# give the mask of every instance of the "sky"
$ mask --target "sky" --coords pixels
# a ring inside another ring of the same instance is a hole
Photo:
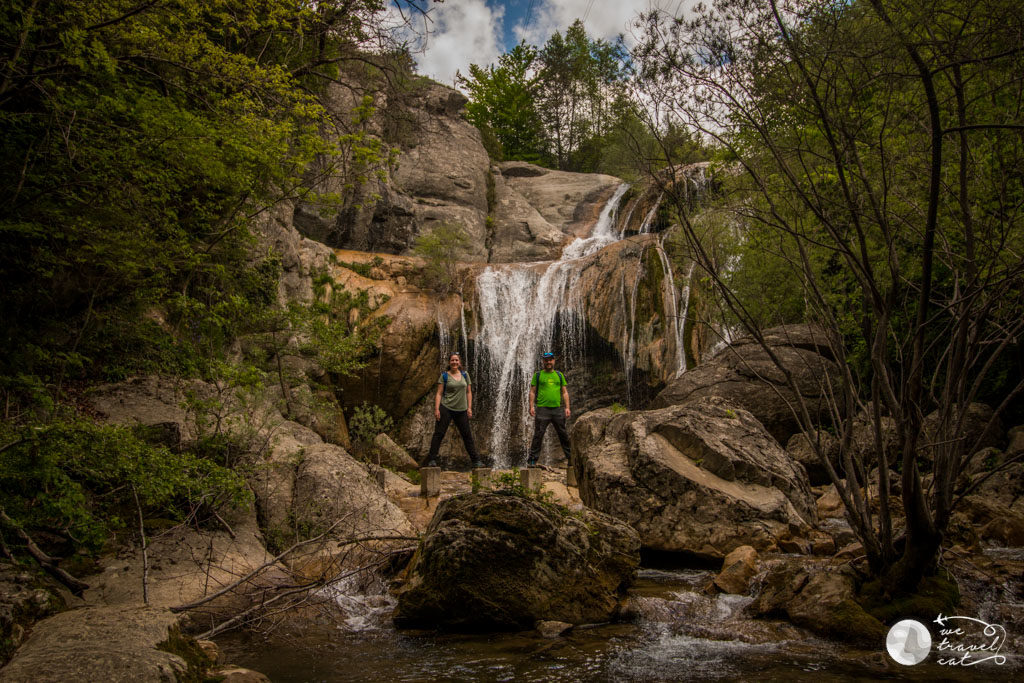
[[[484,66],[495,62],[499,56],[523,39],[534,45],[541,45],[556,31],[563,32],[575,19],[581,19],[590,37],[613,40],[621,33],[630,45],[629,24],[638,14],[654,7],[675,13],[691,0],[446,0],[442,3],[429,3],[430,19],[426,24],[428,31],[421,44],[414,47],[413,54],[420,73],[452,86],[457,70],[467,74],[469,64],[474,63]],[[421,33],[424,22],[420,18],[417,23]]]

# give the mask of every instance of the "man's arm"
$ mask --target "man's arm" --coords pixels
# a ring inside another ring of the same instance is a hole
[[[565,416],[566,418],[570,417],[571,412],[570,409],[570,404],[568,391],[566,386],[563,385],[561,388],[561,394],[565,409]]]
[[[531,385],[529,393],[529,397],[528,401],[529,405],[529,412],[531,416],[535,416],[535,401],[537,389],[536,385]]]

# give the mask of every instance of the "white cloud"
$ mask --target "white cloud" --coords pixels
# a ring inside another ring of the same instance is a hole
[[[527,17],[527,24],[519,23],[513,29],[516,37],[535,45],[542,45],[556,31],[563,32],[577,19],[582,20],[589,35],[594,38],[602,38],[610,41],[623,34],[627,45],[631,45],[630,25],[640,13],[655,9],[676,13],[693,4],[695,0],[536,0],[532,17]]]
[[[495,62],[504,51],[500,33],[505,9],[499,6],[491,8],[482,0],[451,0],[442,4],[431,4],[430,19],[426,24],[428,31],[415,40],[412,49],[420,73],[448,85],[452,85],[457,69],[466,74],[470,63],[485,65]]]

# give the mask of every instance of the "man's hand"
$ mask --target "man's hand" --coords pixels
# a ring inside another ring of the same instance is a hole
[[[535,407],[531,405],[529,409],[529,412],[531,416],[535,416],[536,412],[535,411]]]
[[[568,418],[570,417],[571,412],[569,406],[565,407],[565,417]]]

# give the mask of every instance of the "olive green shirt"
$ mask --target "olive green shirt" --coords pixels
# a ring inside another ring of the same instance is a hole
[[[447,386],[443,389],[441,405],[451,411],[466,411],[468,408],[467,389],[471,383],[469,376],[465,372],[461,372],[461,376],[457,381],[451,373],[448,373],[448,377]],[[443,373],[439,378],[438,382],[443,388],[445,385]]]

